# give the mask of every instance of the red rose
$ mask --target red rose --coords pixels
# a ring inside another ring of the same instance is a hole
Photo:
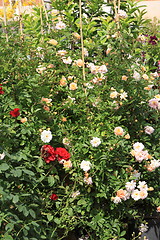
[[[70,156],[70,154],[65,148],[59,147],[60,148],[56,148],[55,153],[59,162],[60,161],[63,159],[66,160],[69,160]]]
[[[0,94],[4,94],[4,91],[2,90],[2,86],[1,88],[0,86]],[[2,85],[1,83],[0,85],[1,87]]]
[[[20,115],[20,111],[19,113],[20,109],[18,108],[13,109],[15,110],[10,111],[10,115],[13,117],[18,117]]]
[[[55,155],[55,151],[53,147],[49,145],[44,145],[43,147],[42,145],[41,151],[41,155],[43,159],[44,159],[46,163],[50,163],[51,161],[55,161],[56,157]]]
[[[51,200],[57,200],[58,198],[59,197],[55,194],[52,194],[50,197]]]

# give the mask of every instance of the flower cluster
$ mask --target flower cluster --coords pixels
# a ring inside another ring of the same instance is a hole
[[[56,159],[61,163],[68,161],[69,161],[70,157],[70,154],[65,148],[59,147],[55,149],[50,145],[43,145],[41,149],[41,156],[47,164],[48,163],[49,163],[56,160]],[[70,168],[70,165],[69,166]]]
[[[148,196],[148,186],[146,182],[144,181],[139,181],[136,189],[136,181],[134,180],[131,181],[126,183],[125,188],[127,189],[120,189],[116,192],[116,196],[111,198],[114,203],[118,203],[122,201],[123,200],[125,201],[130,198],[135,199],[133,200],[137,201],[141,199],[143,200],[144,199]]]
[[[138,142],[137,142],[133,144],[133,148],[131,152],[131,155],[135,157],[136,161],[138,161],[140,164],[143,160],[147,160],[151,158],[151,156],[146,149],[145,151],[144,149],[144,145],[142,143]]]

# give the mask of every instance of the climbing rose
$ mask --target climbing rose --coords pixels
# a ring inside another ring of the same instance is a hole
[[[59,147],[57,149],[56,147],[55,153],[59,162],[60,161],[63,159],[64,160],[69,160],[70,156],[70,154],[65,148]]]
[[[50,197],[50,199],[55,201],[56,199],[57,201],[58,197],[56,194],[52,194]]]
[[[0,85],[0,95],[4,94],[4,91],[3,91],[1,86],[3,85],[1,83]]]
[[[13,117],[18,117],[20,115],[20,111],[19,113],[20,109],[18,108],[13,109],[11,112],[10,110],[10,115]]]
[[[41,155],[43,159],[44,159],[46,163],[50,163],[51,161],[55,161],[56,157],[55,155],[55,151],[53,147],[49,145],[43,145],[41,149]]]

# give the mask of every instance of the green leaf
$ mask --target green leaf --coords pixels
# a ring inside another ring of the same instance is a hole
[[[73,209],[71,208],[68,209],[68,214],[71,216],[73,216]]]
[[[86,205],[86,201],[82,199],[81,199],[76,203],[79,205]]]
[[[34,218],[36,218],[35,210],[34,212],[31,208],[29,211],[30,215]]]
[[[61,219],[55,218],[54,221],[56,224],[60,224],[61,221],[59,220]]]
[[[12,236],[7,234],[6,236],[5,234],[3,240],[13,240]]]
[[[47,213],[47,218],[49,222],[52,221],[53,217],[52,215],[48,214]],[[55,221],[55,220],[54,219],[54,221]]]
[[[13,198],[13,203],[17,203],[19,200],[19,196],[18,195],[14,195]]]
[[[9,223],[5,226],[5,230],[8,231],[12,231],[13,227],[14,229],[14,224],[13,223]]]
[[[23,169],[23,172],[29,175],[34,176],[35,175],[34,172],[31,171],[26,169]]]
[[[9,165],[6,163],[2,163],[0,166],[0,171],[5,171],[9,169]]]

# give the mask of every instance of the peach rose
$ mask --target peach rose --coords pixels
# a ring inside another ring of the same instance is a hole
[[[58,43],[55,39],[52,39],[47,42],[50,44],[56,46]]]
[[[77,83],[73,82],[71,84],[70,82],[69,89],[72,90],[76,90],[77,88]]]
[[[157,212],[160,212],[160,206],[157,207]]]
[[[126,81],[128,78],[126,75],[123,75],[122,78],[122,80]]]
[[[65,77],[64,78],[64,75],[60,81],[60,86],[66,86],[67,85],[67,81]]]
[[[22,122],[20,123],[24,123],[27,122],[27,118],[25,117],[23,119],[22,117],[20,121]]]
[[[121,189],[117,191],[116,196],[122,199],[123,198],[124,198],[126,194],[126,190]]]
[[[124,131],[122,127],[116,127],[114,130],[114,134],[118,136],[122,136],[124,133]]]

